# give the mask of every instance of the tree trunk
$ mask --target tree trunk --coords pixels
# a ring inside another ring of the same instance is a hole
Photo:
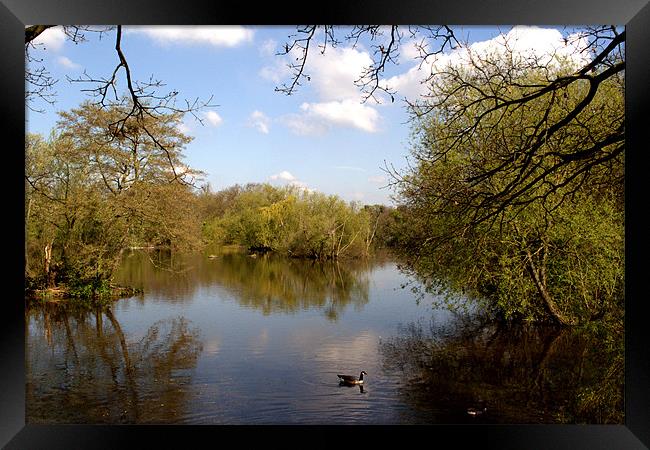
[[[381,213],[378,213],[375,222],[372,232],[368,234],[368,236],[366,240],[366,255],[367,257],[370,253],[370,248],[372,244],[372,242],[375,236],[378,225],[379,219]]]
[[[111,311],[110,307],[105,310],[106,317],[110,320],[111,324],[119,339],[125,366],[125,376],[131,397],[134,419],[136,423],[139,416],[139,403],[137,387],[135,379],[134,367],[130,358],[127,343],[123,332],[119,323]]]
[[[31,213],[31,209],[32,199],[30,195],[26,211],[25,224],[25,242],[24,265],[25,263],[24,269],[26,278],[29,272],[28,267],[29,259],[28,254],[29,246],[28,248],[29,222]]]
[[[547,245],[544,241],[540,250],[542,253],[542,260],[539,268],[536,267],[531,252],[527,247],[525,250],[528,270],[547,311],[552,318],[564,326],[569,326],[576,325],[577,321],[573,318],[567,316],[560,311],[551,295],[548,291],[547,286],[546,271]]]
[[[46,287],[52,287],[54,286],[52,273],[51,268],[51,256],[53,241],[45,245],[44,252],[44,270],[46,283]]]

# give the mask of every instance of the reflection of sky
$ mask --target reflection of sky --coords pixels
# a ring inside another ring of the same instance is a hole
[[[269,341],[269,332],[267,328],[263,328],[257,336],[251,337],[250,341],[249,350],[251,354],[257,355],[261,355],[265,352],[267,345]]]
[[[221,344],[219,339],[217,338],[211,338],[213,339],[206,340],[203,345],[203,350],[207,356],[208,355],[213,356],[218,354],[219,353]]]

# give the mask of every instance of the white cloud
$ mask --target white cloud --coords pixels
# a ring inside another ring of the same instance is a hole
[[[277,174],[271,175],[269,178],[272,180],[280,180],[287,181],[291,182],[296,181],[296,177],[294,176],[289,172],[285,170]]]
[[[282,184],[293,187],[300,191],[307,192],[314,192],[312,188],[311,190],[306,183],[297,179],[294,175],[289,172],[285,170],[277,174],[272,175],[268,178],[272,181],[276,181]]]
[[[156,42],[163,45],[172,44],[181,44],[192,45],[199,44],[208,45],[216,47],[234,47],[245,43],[252,42],[254,34],[254,30],[240,26],[142,26],[125,28],[128,32],[145,34]]]
[[[203,115],[206,119],[212,126],[216,127],[220,125],[223,121],[223,120],[219,114],[214,111],[208,111]]]
[[[248,125],[255,128],[260,132],[267,135],[270,131],[270,123],[271,121],[269,117],[261,111],[255,110],[249,117]]]
[[[303,74],[309,76],[309,80],[300,79],[303,88],[309,86],[314,88],[320,100],[325,101],[341,101],[347,99],[356,99],[361,100],[361,93],[355,83],[359,78],[364,69],[372,64],[372,59],[368,53],[352,47],[343,48],[333,47],[328,47],[324,53],[317,51],[310,52],[307,61]],[[260,76],[275,83],[287,83],[291,81],[292,71],[287,65],[297,63],[296,59],[302,56],[299,50],[295,48],[282,58],[274,59],[272,64],[263,67],[260,71]]]
[[[420,70],[419,66],[415,66],[404,73],[390,78],[384,81],[383,85],[388,86],[391,90],[395,90],[400,97],[404,97],[408,99],[414,99],[421,95],[424,95],[428,93],[427,86],[422,81],[431,71],[426,70],[427,66],[423,65],[424,71]]]
[[[400,54],[399,59],[400,63],[407,64],[413,63],[420,55],[420,50],[418,49],[419,41],[412,39],[403,43],[400,47]]]
[[[304,103],[300,105],[301,114],[289,114],[280,118],[280,122],[289,128],[295,135],[322,135],[333,127],[340,126],[354,128],[371,133],[378,132],[380,116],[376,109],[355,100],[348,100],[317,103]]]
[[[64,56],[60,56],[57,58],[57,62],[65,68],[73,70],[81,68],[80,64],[75,63],[68,58]]]
[[[57,26],[45,30],[31,42],[39,48],[43,47],[47,50],[51,50],[56,52],[61,50],[63,47],[65,42],[66,36],[64,32],[63,27]]]
[[[307,184],[301,181],[295,180],[288,183],[289,185],[294,187],[301,191],[312,192],[313,192],[313,189],[308,188]]]
[[[370,133],[378,131],[379,114],[374,108],[350,99],[341,101],[333,101],[322,103],[303,103],[300,108],[307,116],[316,121],[322,121],[329,125],[338,125],[356,128]]]
[[[429,90],[428,84],[421,83],[428,75],[438,72],[447,67],[470,67],[470,55],[482,58],[489,56],[504,58],[506,54],[506,42],[508,49],[512,51],[513,61],[518,64],[523,66],[536,60],[541,64],[547,64],[552,69],[559,66],[560,60],[577,67],[587,63],[591,57],[587,54],[579,52],[585,45],[585,37],[578,35],[571,35],[565,40],[561,32],[557,29],[528,26],[515,26],[508,33],[499,35],[492,39],[473,43],[467,47],[460,47],[451,52],[430,57],[425,60],[420,69],[421,60],[415,61],[409,70],[401,74],[382,81],[382,85],[397,90],[399,95],[407,98],[414,99],[418,96],[428,94]],[[408,56],[414,54],[414,48],[407,45],[405,52]]]
[[[189,166],[182,164],[177,164],[172,168],[171,166],[167,166],[165,169],[168,173],[172,173],[179,177],[190,174],[190,177],[193,178],[191,174],[194,171]]]
[[[363,72],[372,62],[370,55],[360,46],[356,48],[328,47],[324,53],[317,51],[310,53],[304,73],[309,75],[311,81],[301,80],[302,88],[311,87],[317,95],[318,101],[302,103],[299,112],[285,115],[278,120],[297,135],[322,135],[334,127],[348,127],[371,133],[378,131],[380,116],[376,109],[362,102],[362,93],[355,83]],[[290,82],[292,71],[287,67],[287,63],[295,63],[295,58],[301,55],[293,49],[286,57],[276,60],[272,66],[264,66],[259,75],[278,84]]]
[[[276,84],[288,83],[292,74],[291,64],[296,64],[301,55],[301,53],[297,47],[294,47],[289,53],[283,56],[271,56],[267,54],[267,59],[271,61],[271,63],[264,66],[260,69],[259,74],[261,77]],[[275,41],[269,40],[262,45],[261,52],[270,50],[270,45],[269,41],[272,41],[275,45]]]
[[[356,99],[361,100],[361,94],[358,86],[354,83],[366,68],[372,64],[372,59],[368,53],[351,47],[341,48],[327,48],[324,54],[317,52],[310,54],[309,66],[305,70],[314,81],[314,86],[320,98],[326,101],[342,101],[350,99]]]
[[[259,74],[261,77],[276,84],[288,83],[291,76],[292,71],[288,65],[289,60],[275,56],[272,63],[273,64],[264,66],[260,69]]]
[[[515,26],[506,34],[501,34],[491,40],[476,43],[470,46],[473,51],[482,56],[490,55],[505,56],[506,44],[511,49],[514,57],[519,63],[539,59],[542,65],[558,66],[558,58],[565,58],[569,64],[581,65],[587,63],[590,59],[589,55],[580,51],[586,44],[586,38],[575,35],[569,36],[566,41],[559,30],[532,26]],[[467,52],[464,52],[462,62],[467,64]]]
[[[293,133],[300,136],[317,136],[325,134],[328,130],[327,126],[321,122],[313,120],[314,118],[299,114],[288,114],[280,117],[278,121],[284,125]]]
[[[386,177],[382,176],[383,175],[379,175],[377,176],[372,176],[368,178],[368,181],[372,183],[381,184],[385,183],[387,181]]]
[[[276,41],[272,39],[267,39],[261,44],[259,49],[260,53],[264,56],[270,57],[275,56],[278,45],[277,41]]]

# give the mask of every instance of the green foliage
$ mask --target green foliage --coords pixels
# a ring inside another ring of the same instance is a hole
[[[57,128],[47,140],[37,135],[28,135],[26,141],[26,278],[31,287],[40,288],[63,284],[69,285],[74,295],[85,295],[102,291],[119,263],[122,252],[127,246],[165,246],[184,249],[200,245],[200,224],[192,212],[197,198],[185,178],[199,174],[182,164],[182,147],[191,140],[175,128],[182,116],[174,114],[142,118],[130,117],[119,130],[113,123],[125,113],[120,105],[102,109],[91,103],[84,103],[78,108],[62,113]],[[158,142],[142,130],[142,121],[146,122],[149,132],[158,137]]]
[[[207,219],[203,226],[203,232],[206,239],[212,244],[239,244],[253,250],[272,251],[296,257],[326,259],[347,256],[353,257],[366,256],[370,253],[374,239],[376,215],[368,208],[360,208],[357,204],[345,202],[336,196],[302,190],[292,187],[277,188],[267,184],[250,184],[242,188],[230,188],[225,192],[236,194],[229,198],[228,203],[223,209],[214,208],[221,213]],[[205,201],[216,205],[225,195],[224,191],[214,194],[214,200]]]
[[[397,248],[407,262],[406,268],[423,281],[426,290],[447,295],[447,302],[466,296],[481,298],[483,303],[502,317],[535,321],[555,321],[569,326],[594,320],[622,321],[624,300],[624,224],[623,187],[624,161],[620,133],[624,109],[622,80],[618,77],[602,80],[586,108],[582,107],[591,87],[584,79],[509,107],[494,108],[495,101],[484,92],[490,92],[503,101],[525,97],[547,81],[544,70],[518,72],[504,64],[492,66],[495,73],[449,71],[434,88],[440,100],[426,114],[414,107],[413,154],[416,164],[398,177],[399,219],[395,225]]]
[[[101,297],[110,294],[110,283],[106,280],[99,279],[84,283],[80,280],[75,280],[69,284],[69,293],[72,297],[83,298],[88,298],[96,296],[100,296]]]

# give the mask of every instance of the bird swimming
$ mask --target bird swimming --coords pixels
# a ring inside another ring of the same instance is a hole
[[[347,375],[337,374],[337,376],[340,380],[340,383],[350,385],[360,385],[364,383],[363,376],[368,374],[364,371],[361,371],[359,376],[358,378],[356,377],[351,375]]]
[[[482,415],[487,412],[487,407],[479,408],[477,408],[471,407],[467,409],[467,414],[474,416]]]

